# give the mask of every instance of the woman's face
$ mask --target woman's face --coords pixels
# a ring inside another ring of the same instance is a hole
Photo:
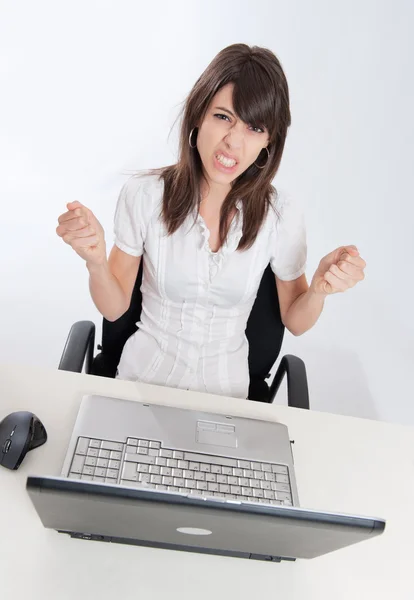
[[[267,131],[245,123],[236,117],[232,102],[233,83],[225,85],[213,98],[197,134],[197,148],[203,164],[205,175],[208,181],[218,184],[229,185],[247,169],[251,164],[257,160],[260,153],[268,144],[269,136]],[[263,154],[258,164],[264,163]]]

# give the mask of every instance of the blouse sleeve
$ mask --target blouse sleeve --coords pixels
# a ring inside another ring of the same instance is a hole
[[[281,193],[279,192],[274,206],[275,210],[275,224],[273,228],[273,235],[271,247],[271,257],[270,262],[272,270],[279,279],[285,281],[291,281],[300,277],[306,271],[307,251],[307,245],[305,224],[303,212],[300,206],[285,192]]]
[[[114,220],[114,242],[116,246],[126,253],[137,257],[143,255],[147,227],[151,205],[151,198],[142,179],[134,175],[128,179],[121,189],[118,198]]]

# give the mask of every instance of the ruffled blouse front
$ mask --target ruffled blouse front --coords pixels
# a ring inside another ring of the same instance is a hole
[[[118,377],[161,385],[242,398],[247,398],[249,383],[248,360],[248,345],[245,333],[247,321],[256,296],[262,275],[269,262],[276,275],[282,279],[292,279],[300,276],[305,270],[306,250],[305,236],[300,214],[294,211],[293,206],[278,198],[277,211],[270,211],[253,245],[243,252],[237,250],[242,235],[243,209],[241,201],[236,204],[237,210],[231,222],[226,241],[216,253],[212,251],[209,244],[210,232],[200,214],[191,216],[174,234],[168,235],[160,216],[163,194],[163,182],[153,174],[130,178],[123,187],[119,196],[115,217],[115,244],[123,251],[134,256],[143,256],[142,310],[137,332],[131,336],[125,345],[118,368]]]

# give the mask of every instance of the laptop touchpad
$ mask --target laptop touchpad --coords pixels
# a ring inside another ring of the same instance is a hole
[[[197,423],[196,434],[196,441],[201,444],[206,444],[237,448],[237,438],[234,425],[225,424],[199,420]]]

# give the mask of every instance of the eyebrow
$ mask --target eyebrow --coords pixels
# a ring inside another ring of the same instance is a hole
[[[229,109],[222,107],[215,107],[215,110],[220,110],[224,111],[228,113],[235,118],[235,116]]]

